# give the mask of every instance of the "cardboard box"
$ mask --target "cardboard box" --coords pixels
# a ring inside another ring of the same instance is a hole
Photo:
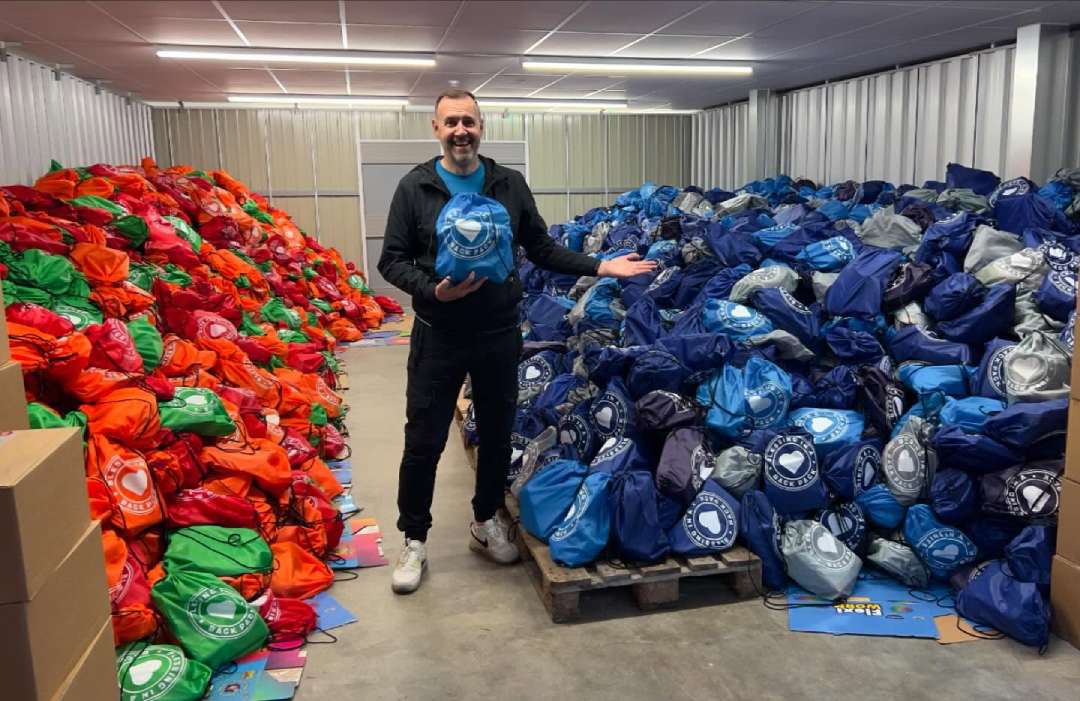
[[[1075,563],[1080,563],[1080,483],[1069,479],[1063,479],[1061,495],[1059,505],[1057,534],[1057,554]]]
[[[116,701],[119,697],[119,690],[117,681],[115,652],[113,644],[113,633],[111,621],[107,621],[91,645],[85,652],[60,689],[49,701]]]
[[[1080,565],[1057,555],[1053,559],[1051,577],[1052,630],[1060,637],[1069,642],[1075,647],[1080,648]]]
[[[1080,400],[1071,397],[1069,407],[1067,431],[1066,459],[1064,477],[1075,481],[1080,482]],[[1073,364],[1080,369],[1080,361]]]
[[[0,578],[0,605],[31,600],[58,565],[80,539],[90,523],[81,432],[73,427],[0,433],[0,560],[5,571]]]
[[[6,321],[0,318],[0,365],[6,364],[10,359],[10,352]],[[2,292],[0,288],[0,310],[5,309]]]
[[[99,524],[91,522],[76,545],[50,576],[32,601],[0,605],[0,677],[3,681],[4,698],[32,701],[47,699],[56,694],[110,617],[110,605]]]
[[[23,381],[21,364],[15,362],[7,362],[0,366],[0,431],[25,430],[29,428],[29,423]]]

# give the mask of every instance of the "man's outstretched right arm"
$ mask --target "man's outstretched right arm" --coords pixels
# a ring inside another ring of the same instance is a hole
[[[417,234],[413,207],[406,189],[399,183],[391,203],[385,231],[383,248],[377,268],[381,275],[390,283],[414,297],[435,301],[436,282],[416,265],[415,260],[423,253],[423,245]]]

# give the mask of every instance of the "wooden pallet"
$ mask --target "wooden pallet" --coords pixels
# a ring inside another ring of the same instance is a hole
[[[464,384],[459,393],[455,408],[454,416],[455,422],[459,430],[467,460],[471,468],[475,471],[477,464],[477,447],[469,443],[464,430],[464,419],[472,401],[464,397]]]
[[[548,546],[518,527],[518,545],[542,602],[556,624],[580,618],[580,596],[582,592],[599,589],[629,587],[639,609],[647,611],[675,604],[679,599],[679,584],[682,578],[712,576],[728,584],[739,598],[754,598],[762,591],[760,558],[740,545],[723,553],[702,557],[671,556],[659,563],[644,565],[617,565],[610,561],[598,561],[584,567],[568,568],[557,564],[552,560]],[[519,507],[515,498],[507,496],[507,510],[515,520],[519,515]]]

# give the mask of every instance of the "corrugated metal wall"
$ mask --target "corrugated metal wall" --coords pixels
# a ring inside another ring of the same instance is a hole
[[[749,106],[748,102],[740,102],[707,111],[693,116],[693,158],[692,183],[706,189],[714,188],[735,189],[748,181],[749,154],[748,149],[748,126]]]
[[[6,61],[0,61],[0,184],[32,183],[48,170],[51,158],[70,166],[82,166],[102,162],[117,164],[136,164],[153,150],[149,107],[107,91],[67,74],[55,72],[49,67],[9,54]]]
[[[182,163],[205,169],[224,168],[289,211],[300,226],[325,244],[337,247],[349,259],[362,263],[356,141],[363,139],[431,139],[431,113],[323,110],[157,109],[152,112],[157,161],[162,165]],[[691,122],[688,116],[539,114],[492,113],[484,116],[487,141],[528,141],[530,179],[541,214],[552,224],[596,206],[609,204],[618,193],[638,186],[645,180],[681,186],[690,182]]]

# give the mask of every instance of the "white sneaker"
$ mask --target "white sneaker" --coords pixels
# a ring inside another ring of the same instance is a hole
[[[392,574],[392,589],[394,593],[402,594],[414,592],[419,588],[423,573],[426,568],[427,560],[426,546],[424,542],[412,539],[407,539]]]
[[[510,527],[497,516],[484,522],[472,522],[470,529],[471,536],[470,543],[470,549],[484,555],[498,564],[511,564],[517,561],[520,556],[517,546],[511,539],[509,533]]]

